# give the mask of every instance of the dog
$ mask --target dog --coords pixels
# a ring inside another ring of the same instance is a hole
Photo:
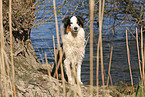
[[[61,34],[62,42],[61,46],[63,50],[61,51],[65,54],[60,54],[60,51],[58,51],[56,59],[56,61],[52,70],[51,74],[54,78],[55,77],[58,72],[59,78],[60,79],[61,79],[60,74],[62,73],[60,65],[58,65],[60,60],[62,61],[63,67],[63,71],[65,80],[69,82],[71,84],[75,84],[73,83],[79,82],[80,84],[84,84],[81,81],[81,66],[85,53],[85,41],[86,43],[85,36],[85,32],[83,28],[84,19],[80,16],[70,16],[72,17],[67,17],[63,19],[62,24],[63,22],[63,28],[61,25]],[[56,72],[57,70],[57,73]]]
[[[64,30],[61,36],[62,36],[62,43],[63,51],[65,55],[64,64],[64,69],[68,78],[68,82],[72,84],[78,82],[81,84],[83,84],[81,80],[81,66],[85,53],[85,41],[86,43],[85,36],[85,32],[83,28],[84,20],[81,16],[70,16],[72,17],[68,17],[64,18],[62,22],[64,23]]]

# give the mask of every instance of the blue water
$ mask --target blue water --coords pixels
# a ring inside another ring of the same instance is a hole
[[[111,68],[111,75],[113,83],[114,84],[118,84],[122,81],[125,83],[130,84],[130,77],[127,58],[125,37],[125,33],[126,27],[130,30],[128,32],[129,42],[130,52],[131,64],[132,72],[133,76],[134,84],[137,84],[139,80],[140,76],[139,75],[138,63],[136,47],[136,42],[134,38],[134,37],[129,33],[135,33],[136,23],[132,21],[125,21],[121,24],[121,20],[116,20],[110,16],[110,17],[104,14],[103,31],[103,47],[104,61],[105,75],[105,79],[106,81],[108,71],[111,46],[113,46],[113,52]],[[34,22],[33,30],[32,28],[31,33],[31,40],[35,50],[36,54],[36,55],[42,63],[45,63],[45,52],[47,53],[47,57],[48,61],[50,64],[54,62],[54,57],[53,59],[54,54],[53,49],[54,51],[53,42],[53,36],[52,38],[53,34],[55,38],[55,45],[56,43],[56,35],[55,22],[55,18],[51,16],[53,16],[54,15],[53,10],[53,2],[48,0],[44,0],[46,1],[38,5],[36,11],[36,16],[35,14],[36,19]],[[58,22],[59,26],[62,25],[62,20],[65,16],[76,15],[82,15],[85,20],[84,27],[86,34],[86,38],[89,34],[89,1],[83,2],[81,0],[71,1],[60,0],[56,0],[57,9],[58,13],[57,14]],[[89,68],[89,41],[86,47],[86,52],[85,57],[82,64],[82,82],[87,85],[89,84],[90,76],[89,78],[90,73]],[[97,54],[97,50],[98,32],[99,28],[97,22],[98,18],[94,18],[94,56],[98,55]],[[96,82],[96,60],[94,57],[94,86]],[[118,14],[117,17],[121,18],[126,15],[122,14]],[[100,85],[101,83],[101,68],[99,77]],[[98,13],[96,13],[95,16],[98,16]],[[65,2],[65,5],[63,5],[63,2]],[[98,9],[94,10],[97,11]],[[112,5],[107,5],[110,6]]]

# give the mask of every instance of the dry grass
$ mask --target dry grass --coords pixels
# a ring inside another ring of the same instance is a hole
[[[55,47],[54,35],[53,38],[54,50],[55,58],[55,62],[57,66],[61,65],[61,79],[63,80],[58,80],[58,75],[59,77],[57,70],[56,71],[56,75],[57,79],[55,79],[51,76],[49,67],[50,65],[49,63],[48,65],[47,56],[45,52],[45,58],[47,67],[48,75],[46,79],[42,81],[41,79],[40,82],[35,84],[35,79],[34,81],[35,87],[39,86],[36,90],[42,87],[38,85],[42,82],[44,89],[48,90],[44,92],[48,92],[50,93],[46,93],[48,97],[48,94],[53,97],[54,96],[60,96],[67,97],[71,96],[78,97],[76,96],[83,97],[88,97],[98,96],[96,97],[102,96],[102,95],[106,97],[110,96],[110,94],[117,96],[124,96],[124,93],[118,93],[114,87],[113,88],[113,89],[109,87],[109,77],[112,84],[111,73],[110,75],[111,69],[111,63],[113,52],[113,47],[111,47],[110,58],[109,63],[108,74],[107,83],[105,87],[104,71],[103,56],[102,35],[103,16],[104,12],[105,0],[101,1],[102,0],[99,0],[99,36],[97,48],[97,58],[96,56],[97,61],[96,66],[97,64],[96,73],[96,79],[97,77],[96,85],[98,86],[93,86],[93,57],[94,59],[93,50],[93,32],[94,4],[94,0],[90,0],[90,86],[80,85],[78,81],[72,85],[71,85],[65,81],[63,71],[63,67],[62,60],[63,52],[61,47],[60,49],[60,42],[57,18],[57,14],[55,4],[55,0],[53,0],[56,28],[57,42],[57,49],[56,51]],[[17,76],[15,72],[18,72],[18,70],[16,71],[15,67],[16,65],[14,55],[13,45],[14,41],[13,40],[12,31],[11,8],[11,0],[9,0],[9,14],[10,44],[10,54],[9,58],[8,55],[5,50],[6,46],[5,47],[6,42],[4,38],[5,34],[4,36],[3,23],[2,0],[0,2],[0,30],[1,28],[0,37],[1,42],[0,48],[1,46],[0,55],[0,64],[1,64],[0,68],[1,68],[0,72],[1,76],[0,75],[1,82],[0,80],[1,85],[0,89],[2,90],[0,93],[0,97],[8,97],[11,95],[12,97],[16,97],[18,94],[19,90],[16,89],[16,77],[14,76]],[[138,33],[136,28],[136,39],[138,56],[139,66],[140,75],[142,80],[141,89],[141,94],[143,97],[144,93],[144,84],[145,77],[144,73],[145,57],[145,49],[143,43],[143,36],[142,27],[141,29],[141,53],[139,51]],[[131,82],[132,88],[132,92],[131,96],[134,96],[135,92],[134,86],[133,83],[133,79],[131,70],[130,57],[128,41],[127,32],[126,30],[126,44],[127,48],[128,62],[130,73]],[[103,85],[99,86],[99,57],[101,60],[101,66],[102,84]],[[56,61],[56,56],[58,52],[59,50],[60,52],[61,57],[58,63]],[[33,96],[36,96],[40,94],[32,91]],[[19,67],[27,68],[30,66],[25,66],[23,67],[21,63]],[[26,61],[30,64],[31,62],[31,58]],[[73,67],[74,73],[76,76],[75,67]],[[42,74],[38,74],[40,78]],[[140,54],[141,54],[141,58],[140,59]],[[19,88],[18,86],[17,84],[17,88]],[[30,90],[33,89],[32,87]],[[30,72],[33,73],[33,71]],[[117,94],[112,94],[115,93]]]

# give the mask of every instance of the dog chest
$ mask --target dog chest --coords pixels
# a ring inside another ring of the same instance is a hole
[[[78,36],[74,38],[74,37],[71,36],[71,33],[69,33],[69,34],[64,36],[63,39],[63,48],[67,58],[76,60],[80,60],[84,57],[85,49],[85,45],[84,47],[85,40],[83,34],[82,36]]]

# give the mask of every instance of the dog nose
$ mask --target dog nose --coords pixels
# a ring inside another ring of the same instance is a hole
[[[74,27],[74,30],[77,30],[78,28],[79,27]]]

